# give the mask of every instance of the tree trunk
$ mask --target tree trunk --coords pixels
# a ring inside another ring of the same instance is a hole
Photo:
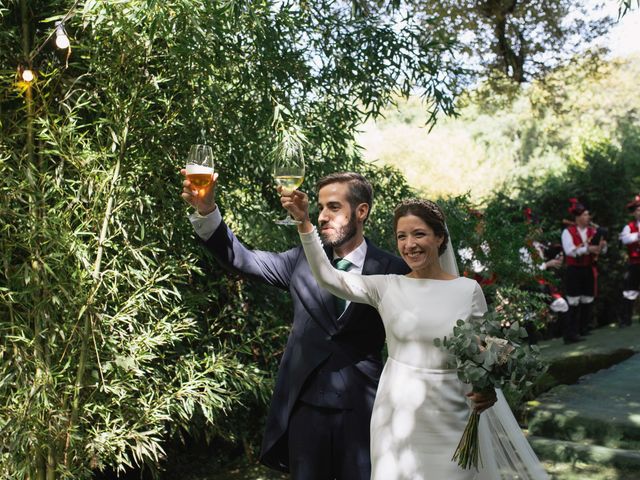
[[[520,42],[520,47],[518,53],[516,53],[510,42],[507,31],[509,17],[515,10],[518,4],[518,0],[486,0],[478,5],[479,12],[493,25],[496,44],[495,49],[498,64],[503,73],[509,78],[519,83],[525,82],[524,64],[526,53],[524,38],[520,31],[516,31],[516,35]]]

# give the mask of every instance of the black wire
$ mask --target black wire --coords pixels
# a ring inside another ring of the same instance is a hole
[[[57,27],[56,26],[46,38],[33,53],[29,56],[28,63],[30,65],[35,57],[36,57],[53,36],[55,34]],[[76,0],[72,7],[70,9],[65,15],[59,23],[63,26],[67,20],[73,16],[75,8],[76,8],[80,1],[81,0]]]

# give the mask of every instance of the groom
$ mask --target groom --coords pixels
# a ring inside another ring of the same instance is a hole
[[[224,222],[215,202],[216,174],[213,185],[199,195],[188,180],[184,180],[182,197],[198,210],[189,217],[194,229],[221,265],[230,270],[290,292],[293,304],[293,323],[281,362],[267,420],[260,458],[269,467],[291,473],[292,480],[369,480],[371,472],[369,448],[369,426],[374,399],[382,367],[381,351],[384,343],[384,329],[377,311],[372,307],[360,304],[346,304],[319,287],[312,275],[301,246],[281,253],[248,250],[235,236]],[[318,182],[318,226],[327,254],[340,268],[365,275],[378,274],[407,274],[409,270],[402,260],[377,248],[364,237],[364,226],[372,206],[372,186],[360,174],[347,172],[328,175]]]

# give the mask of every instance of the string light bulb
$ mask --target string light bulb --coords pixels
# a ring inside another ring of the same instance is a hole
[[[34,72],[30,69],[27,68],[22,70],[21,76],[23,80],[24,81],[28,83],[32,82],[34,80],[35,76]]]
[[[60,49],[66,50],[70,45],[70,41],[68,37],[64,28],[64,24],[58,20],[55,25],[56,30],[55,35],[56,35],[55,42],[56,46]]]

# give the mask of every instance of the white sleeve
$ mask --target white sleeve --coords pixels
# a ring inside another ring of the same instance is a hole
[[[319,285],[334,295],[352,302],[365,303],[377,307],[387,284],[386,275],[364,275],[337,270],[331,264],[322,246],[317,230],[315,229],[309,233],[299,233],[304,251],[312,272]]]
[[[626,225],[623,229],[620,235],[620,239],[624,245],[627,245],[633,243],[638,242],[639,238],[639,232],[631,233],[629,225]]]
[[[562,233],[561,239],[564,252],[566,256],[575,257],[588,253],[588,247],[584,246],[576,247],[574,244],[573,239],[571,235],[566,228]]]
[[[472,297],[472,301],[471,316],[478,318],[483,316],[488,310],[486,302],[481,286],[477,282],[473,282],[475,283],[473,294]]]
[[[223,221],[218,207],[212,212],[206,215],[200,215],[197,211],[189,215],[189,219],[196,233],[202,240],[207,241]]]

